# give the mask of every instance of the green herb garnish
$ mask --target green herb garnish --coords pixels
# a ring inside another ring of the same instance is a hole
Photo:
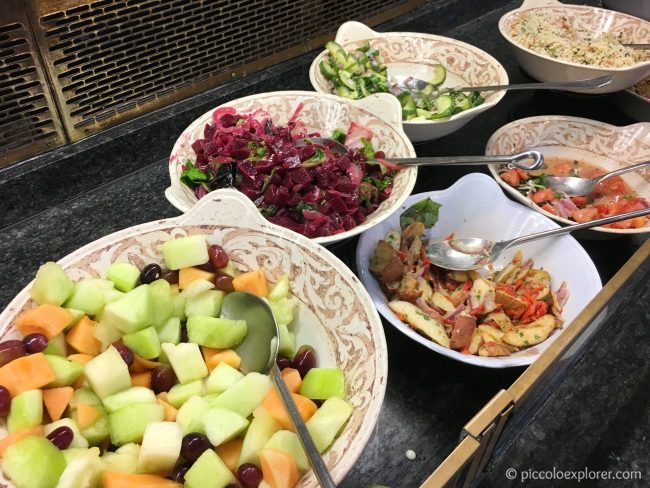
[[[346,133],[339,129],[335,129],[330,137],[342,144],[344,144],[346,139]]]
[[[431,228],[437,222],[441,205],[430,199],[426,198],[421,200],[410,207],[400,215],[400,226],[402,230],[412,223],[417,222],[422,222],[425,226],[425,228]]]
[[[193,189],[200,184],[209,180],[209,175],[193,164],[191,161],[187,160],[185,164],[185,168],[182,172],[180,178],[181,182]]]

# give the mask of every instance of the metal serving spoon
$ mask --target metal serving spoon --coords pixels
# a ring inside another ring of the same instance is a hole
[[[443,166],[466,165],[492,164],[499,163],[508,163],[510,168],[515,167],[526,170],[532,170],[541,168],[544,163],[544,157],[539,151],[531,150],[515,154],[509,155],[477,156],[439,157],[403,158],[383,158],[388,162],[405,166]],[[321,137],[310,137],[293,141],[297,147],[301,147],[312,144],[316,144],[329,147],[336,154],[347,154],[349,151],[347,147],[334,139]],[[525,164],[524,161],[533,161],[529,164]]]
[[[635,49],[650,49],[650,44],[636,43],[628,43],[626,44],[622,44],[623,46]]]
[[[567,82],[540,82],[516,84],[480,86],[454,87],[445,88],[435,92],[436,95],[451,91],[487,91],[510,90],[524,90],[547,89],[563,90],[576,88],[587,89],[599,88],[608,85],[614,80],[614,76],[608,75],[595,78],[579,80]],[[398,83],[397,86],[408,91],[413,90],[422,91],[430,83],[416,78],[410,78]]]
[[[568,196],[574,196],[587,195],[593,192],[597,184],[609,178],[640,169],[650,165],[650,161],[647,161],[635,164],[628,167],[615,170],[600,176],[589,179],[585,178],[573,177],[544,176],[542,180],[545,186]]]
[[[271,310],[265,301],[255,295],[244,292],[231,292],[225,296],[222,302],[221,315],[226,318],[246,320],[248,329],[245,339],[236,349],[237,354],[241,357],[240,369],[246,373],[251,372],[269,373],[289,414],[292,423],[299,438],[321,487],[326,488],[337,488],[326,466],[315,445],[276,363],[279,346],[279,331]]]
[[[650,208],[638,210],[570,226],[545,231],[503,241],[494,241],[478,238],[464,238],[433,242],[427,246],[426,251],[427,256],[433,264],[446,269],[455,270],[474,270],[484,267],[492,262],[507,248],[535,240],[570,233],[575,231],[594,227],[650,214]]]

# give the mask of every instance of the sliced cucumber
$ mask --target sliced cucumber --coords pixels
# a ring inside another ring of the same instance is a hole
[[[368,40],[366,40],[361,46],[356,49],[357,51],[364,52],[364,53],[370,50],[370,44]]]
[[[358,95],[355,87],[355,90],[350,90],[347,86],[343,85],[338,85],[335,89],[336,94],[345,98],[354,99],[358,99]]]
[[[356,82],[352,78],[352,73],[348,72],[349,71],[340,70],[338,74],[341,82],[345,86],[351,90],[356,90],[357,86]]]
[[[453,98],[449,95],[441,95],[432,100],[436,109],[435,117],[440,118],[449,117],[453,113],[454,107],[454,102]]]
[[[327,80],[332,81],[336,79],[337,75],[337,70],[329,63],[324,60],[320,62],[320,70],[323,75]]]
[[[434,74],[434,76],[431,82],[433,84],[436,86],[440,85],[445,81],[446,77],[446,71],[445,67],[441,64],[437,64],[433,66]]]
[[[330,55],[341,68],[347,63],[347,55],[344,49],[337,43],[333,41],[328,41],[325,46],[328,51]]]
[[[403,92],[398,95],[398,98],[404,111],[415,111],[417,107],[414,99],[409,92]]]
[[[434,86],[432,83],[428,83],[420,92],[420,94],[425,95],[431,95],[433,92],[435,87]]]

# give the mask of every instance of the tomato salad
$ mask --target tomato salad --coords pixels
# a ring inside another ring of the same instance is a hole
[[[572,220],[580,223],[649,207],[650,203],[633,191],[621,177],[612,177],[598,184],[595,191],[589,195],[568,197],[545,186],[543,182],[543,176],[572,176],[586,178],[592,178],[603,174],[607,171],[580,160],[556,157],[545,157],[546,169],[528,172],[520,169],[505,169],[500,174],[501,179],[530,199],[544,210],[559,217]],[[632,229],[644,227],[648,222],[647,215],[602,226],[617,229]]]

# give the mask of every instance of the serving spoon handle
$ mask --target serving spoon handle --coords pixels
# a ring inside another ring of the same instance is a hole
[[[613,76],[603,76],[598,78],[580,80],[568,82],[540,82],[499,85],[480,86],[474,87],[449,88],[447,91],[453,90],[458,91],[487,91],[510,90],[528,90],[551,89],[559,90],[579,88],[589,89],[592,88],[599,88],[610,84],[614,78]],[[441,92],[445,92],[444,88]]]

